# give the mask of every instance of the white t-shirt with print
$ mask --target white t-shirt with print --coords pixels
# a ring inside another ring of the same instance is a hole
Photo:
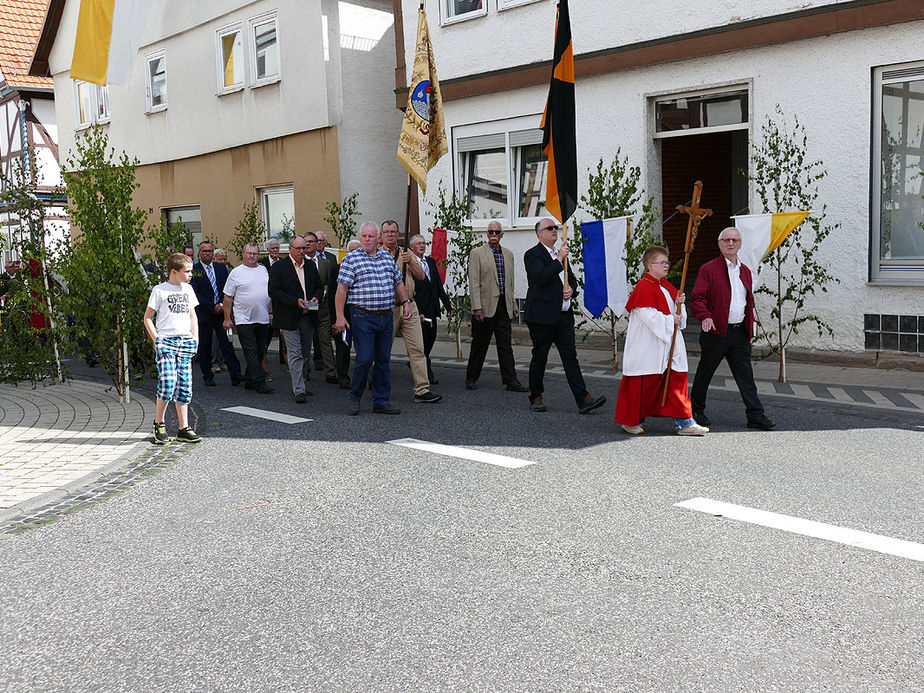
[[[155,323],[158,336],[192,336],[190,313],[194,310],[198,303],[195,293],[190,284],[183,282],[178,285],[164,282],[155,286],[152,290],[147,306],[156,312]]]
[[[248,267],[242,264],[231,270],[224,288],[224,294],[233,298],[233,315],[236,324],[267,324],[271,321],[269,317],[270,301],[268,293],[268,273],[265,267],[259,264],[255,267]]]

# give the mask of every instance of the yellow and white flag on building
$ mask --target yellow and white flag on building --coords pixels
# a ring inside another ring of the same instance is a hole
[[[111,84],[128,85],[131,77],[132,64],[140,46],[143,34],[154,0],[81,0],[74,51],[70,74],[71,78],[101,85]]]
[[[756,273],[758,266],[763,259],[777,248],[787,237],[794,230],[808,217],[810,211],[791,212],[755,215],[741,215],[731,217],[742,238],[742,246],[737,257],[751,270]]]
[[[397,154],[397,160],[419,184],[422,192],[426,194],[426,181],[428,172],[448,150],[441,99],[433,49],[430,40],[428,24],[422,3],[419,12],[416,51],[408,99]]]

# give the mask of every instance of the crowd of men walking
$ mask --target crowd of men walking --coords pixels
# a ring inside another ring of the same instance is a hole
[[[453,311],[434,258],[425,256],[427,242],[420,234],[410,237],[407,248],[399,246],[399,224],[389,219],[380,225],[364,222],[341,262],[328,248],[324,232],[310,232],[293,237],[283,258],[278,241],[269,241],[264,258],[255,244],[244,246],[242,264],[230,270],[210,241],[201,242],[189,282],[197,298],[198,360],[204,386],[215,386],[214,356],[219,354],[233,384],[264,395],[273,392],[266,358],[270,341],[278,335],[280,361],[287,364],[292,396],[298,404],[308,402],[311,364],[330,383],[350,392],[348,414],[359,415],[365,390],[370,390],[373,413],[400,414],[391,401],[391,354],[394,338],[403,339],[413,381],[413,402],[435,404],[443,398],[431,388],[438,383],[429,358],[437,335],[437,319]],[[627,359],[634,371],[624,373],[616,419],[627,433],[638,434],[645,416],[674,416],[679,434],[702,435],[707,432],[706,391],[713,372],[723,358],[728,360],[745,402],[748,426],[767,430],[773,427],[758,400],[750,366],[750,331],[754,315],[749,271],[736,260],[741,235],[731,227],[719,235],[720,257],[704,267],[694,289],[693,312],[703,325],[703,357],[691,401],[687,393],[685,349],[667,369],[663,346],[676,328],[685,325],[685,297],[666,282],[668,250],[654,245],[645,256],[646,274],[629,301],[630,323]],[[564,242],[557,246],[559,226],[547,217],[536,224],[537,244],[523,255],[528,283],[524,317],[533,346],[526,386],[518,378],[512,347],[512,320],[516,318],[514,254],[501,244],[504,233],[499,221],[489,223],[486,244],[473,250],[468,261],[472,317],[472,340],[465,378],[466,389],[476,390],[491,340],[495,341],[502,383],[507,391],[528,393],[529,410],[545,413],[544,378],[550,349],[555,344],[578,412],[587,413],[604,405],[606,397],[589,394],[577,358],[573,301],[578,289]],[[673,404],[655,406],[655,393],[672,371],[675,375],[671,388]],[[231,343],[232,325],[236,327],[245,366],[243,370]]]

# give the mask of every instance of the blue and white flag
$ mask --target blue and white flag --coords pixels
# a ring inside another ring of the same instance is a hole
[[[629,217],[583,222],[580,227],[584,239],[583,252],[584,278],[584,305],[594,318],[598,318],[608,306],[617,316],[623,314],[628,298],[628,292],[626,262],[626,244]]]

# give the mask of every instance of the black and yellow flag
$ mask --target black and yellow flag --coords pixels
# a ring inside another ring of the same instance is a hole
[[[577,207],[577,177],[574,64],[570,20],[567,0],[559,0],[555,37],[553,67],[548,97],[542,121],[543,137],[543,147],[549,161],[545,207],[548,213],[564,224],[571,216]]]

